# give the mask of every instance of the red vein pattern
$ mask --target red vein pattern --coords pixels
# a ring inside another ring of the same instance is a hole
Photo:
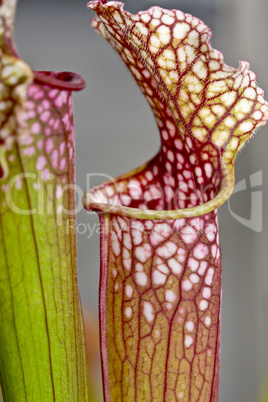
[[[106,236],[102,247],[105,260],[101,264],[104,271],[107,260],[109,264],[107,272],[102,272],[101,302],[107,304],[101,311],[106,316],[101,319],[102,338],[107,339],[107,352],[108,367],[104,368],[104,377],[111,395],[106,400],[119,401],[173,401],[216,401],[218,396],[219,370],[219,346],[221,271],[221,263],[216,213],[212,212],[204,217],[162,221],[132,219],[111,214],[105,225]],[[103,301],[102,297],[109,290]]]
[[[155,6],[134,16],[124,10],[121,2],[100,0],[88,4],[98,15],[91,24],[117,51],[134,77],[149,103],[155,116],[161,136],[161,149],[153,159],[135,170],[93,189],[86,194],[84,200],[85,208],[99,213],[102,226],[100,306],[101,341],[105,401],[191,401],[214,402],[218,400],[219,378],[221,271],[221,260],[216,210],[231,194],[234,183],[234,162],[236,154],[257,127],[265,124],[268,117],[268,107],[263,98],[263,91],[255,85],[256,76],[248,68],[248,63],[242,61],[238,70],[225,65],[222,54],[211,47],[209,41],[211,34],[209,28],[196,18],[177,10],[166,10]]]

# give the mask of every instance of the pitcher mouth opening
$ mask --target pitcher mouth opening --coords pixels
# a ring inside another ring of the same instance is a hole
[[[33,71],[34,75],[34,82],[40,84],[47,85],[53,88],[56,88],[61,90],[74,91],[78,91],[83,89],[86,85],[85,80],[78,74],[70,72],[38,71]]]
[[[208,201],[204,202],[200,196],[200,189],[195,189],[184,203],[186,208],[179,208],[183,204],[179,198],[180,190],[175,193],[178,199],[167,200],[168,188],[164,189],[160,187],[156,188],[155,183],[139,187],[139,183],[145,183],[144,179],[152,169],[157,160],[157,156],[152,160],[128,173],[106,182],[91,189],[84,195],[83,204],[86,210],[90,211],[94,211],[100,214],[110,213],[137,219],[155,219],[159,220],[184,218],[204,215],[216,209],[224,203],[230,196],[233,190],[234,184],[234,166],[222,165],[222,175],[219,183],[210,194],[213,195]],[[179,187],[183,185],[182,182]]]
[[[33,82],[38,84],[45,85],[49,86],[49,87],[61,90],[72,91],[79,91],[85,88],[86,83],[83,77],[78,74],[72,72],[64,71],[63,72],[57,71],[38,71],[32,70],[33,76]],[[13,47],[13,51],[11,52],[11,56],[18,58],[20,60],[22,60]],[[29,66],[30,70],[32,68]]]
[[[36,71],[29,67],[32,71],[33,75],[33,81],[38,84],[46,85],[53,88],[61,90],[72,91],[79,91],[85,88],[86,83],[82,76],[78,74],[72,72],[62,71],[64,72],[54,71]],[[20,56],[19,52],[18,52],[13,40],[13,35],[11,34],[4,38],[4,44],[8,50],[10,55],[23,61],[27,64]]]

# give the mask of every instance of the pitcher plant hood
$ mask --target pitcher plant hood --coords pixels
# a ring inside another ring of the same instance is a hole
[[[206,213],[218,207],[228,199],[234,187],[234,163],[237,153],[260,126],[265,125],[268,117],[268,106],[263,97],[263,90],[257,87],[255,74],[248,69],[249,63],[241,61],[238,70],[226,65],[220,52],[212,48],[209,42],[211,31],[204,23],[197,18],[177,10],[167,10],[156,6],[133,15],[123,9],[123,3],[114,1],[92,1],[87,5],[98,14],[91,25],[116,49],[131,72],[150,105],[157,121],[161,137],[161,148],[157,156],[147,164],[117,179],[112,183],[106,183],[86,195],[84,202],[86,208],[95,208],[134,217],[153,219],[188,217]]]
[[[45,100],[44,99],[46,95],[41,91],[38,92],[38,86],[45,88],[54,88],[55,102],[57,102],[57,96],[56,92],[65,91],[69,92],[76,91],[83,89],[85,85],[84,79],[77,74],[68,72],[33,71],[20,57],[13,42],[13,30],[14,18],[17,0],[5,0],[0,3],[0,51],[1,63],[0,67],[1,81],[1,99],[0,120],[1,124],[0,135],[0,180],[7,178],[9,170],[9,163],[7,157],[7,151],[11,150],[14,141],[21,143],[29,141],[27,130],[28,125],[34,124],[33,105],[29,100],[35,91],[34,102],[37,114]],[[31,113],[28,109],[31,104]],[[32,89],[29,85],[32,84]]]

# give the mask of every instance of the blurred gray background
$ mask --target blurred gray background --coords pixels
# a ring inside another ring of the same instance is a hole
[[[86,9],[86,1],[70,0],[45,1],[37,0],[18,0],[18,6],[15,33],[16,45],[21,56],[34,70],[68,70],[81,74],[87,81],[87,89],[74,95],[76,131],[76,170],[77,184],[85,191],[87,187],[87,174],[97,174],[89,184],[94,185],[106,179],[105,175],[114,176],[132,169],[150,158],[157,152],[160,141],[154,120],[145,100],[119,57],[101,37],[89,26],[94,13]],[[221,243],[223,256],[223,293],[220,402],[256,402],[266,378],[268,355],[268,246],[267,242],[268,228],[268,167],[268,128],[263,128],[236,159],[236,181],[246,180],[247,190],[238,192],[219,210]],[[248,60],[252,70],[259,76],[258,83],[268,93],[268,50],[267,46],[268,30],[268,0],[125,0],[125,9],[134,13],[154,5],[180,9],[201,18],[213,31],[212,46],[223,52],[227,64],[238,67],[238,60]],[[78,196],[78,251],[79,279],[82,301],[85,308],[97,314],[98,304],[99,252],[98,217],[84,212]],[[263,206],[251,202],[250,175],[262,171],[262,185],[254,189],[262,192]],[[259,233],[246,227],[233,217],[234,213],[246,220],[253,216],[253,226],[258,226]]]

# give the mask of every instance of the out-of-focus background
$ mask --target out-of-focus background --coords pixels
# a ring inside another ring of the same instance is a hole
[[[76,131],[76,174],[78,186],[84,191],[91,186],[135,167],[152,157],[157,151],[160,143],[158,133],[150,109],[134,81],[117,54],[89,25],[94,13],[86,9],[86,1],[70,0],[18,0],[18,6],[15,33],[16,44],[21,57],[35,70],[68,70],[81,74],[87,81],[87,88],[80,93],[74,94]],[[263,128],[237,158],[236,167],[236,183],[243,180],[244,190],[237,191],[219,211],[221,241],[223,257],[223,293],[220,402],[256,402],[268,376],[268,243],[268,128]],[[212,45],[224,53],[226,64],[238,67],[238,60],[249,60],[252,70],[259,76],[258,84],[268,92],[268,49],[267,45],[268,31],[268,0],[125,0],[125,9],[133,13],[157,4],[166,8],[176,8],[197,16],[210,26],[213,32]],[[98,219],[94,214],[87,214],[82,208],[80,191],[77,196],[78,212],[77,218],[79,281],[83,307],[98,316],[99,244]]]

